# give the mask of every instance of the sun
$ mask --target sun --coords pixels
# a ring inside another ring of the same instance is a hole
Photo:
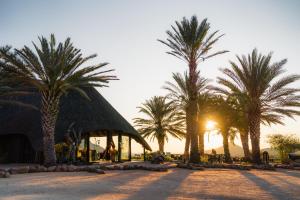
[[[210,131],[214,129],[215,129],[216,122],[211,120],[208,120],[206,123],[206,130]]]

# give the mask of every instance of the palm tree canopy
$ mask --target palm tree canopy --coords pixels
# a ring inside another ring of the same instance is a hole
[[[141,105],[143,106],[139,107],[139,112],[147,116],[146,118],[135,118],[134,121],[135,124],[138,129],[138,132],[142,134],[146,138],[150,137],[151,141],[157,138],[165,139],[168,142],[168,134],[176,138],[181,139],[185,136],[184,128],[185,130],[184,118],[181,112],[178,112],[173,102],[167,102],[167,97],[155,96]]]
[[[217,36],[219,31],[216,31],[210,34],[209,33],[210,25],[205,18],[200,24],[196,16],[192,16],[190,20],[184,17],[181,21],[175,21],[176,26],[171,26],[172,30],[165,31],[168,37],[166,41],[158,40],[170,48],[172,50],[167,52],[167,53],[172,55],[185,61],[188,63],[193,62],[204,61],[204,60],[214,56],[228,52],[229,51],[220,51],[213,53],[209,53],[213,46],[223,35]]]
[[[15,49],[13,50],[7,46],[0,48],[0,66],[8,75],[5,79],[12,82],[16,80],[24,83],[24,85],[36,87],[39,91],[51,91],[50,96],[59,96],[64,93],[65,93],[70,89],[78,91],[84,96],[88,98],[84,91],[79,87],[96,86],[100,86],[98,87],[106,86],[107,81],[116,79],[115,76],[106,75],[106,73],[113,70],[101,71],[95,71],[101,69],[109,63],[101,63],[97,65],[82,67],[82,65],[96,56],[96,54],[85,57],[83,57],[80,49],[75,48],[71,42],[70,38],[67,38],[63,43],[61,42],[57,44],[53,33],[50,37],[49,41],[44,37],[39,37],[40,47],[33,42],[34,50],[31,50],[28,46],[24,46],[21,50]]]
[[[255,48],[249,56],[237,56],[238,63],[230,62],[231,68],[222,69],[222,71],[226,76],[226,78],[218,77],[218,81],[224,88],[217,88],[218,91],[227,95],[235,95],[240,99],[244,99],[243,102],[247,107],[246,111],[248,114],[252,112],[258,112],[261,116],[262,122],[267,124],[276,123],[283,124],[282,120],[284,116],[293,117],[293,115],[300,115],[300,111],[297,109],[300,105],[299,100],[300,100],[299,89],[290,87],[290,84],[300,79],[300,75],[291,75],[280,77],[284,72],[283,66],[288,61],[285,59],[271,64],[272,53],[270,53],[266,56],[259,54]]]
[[[189,77],[187,73],[186,71],[183,75],[179,73],[173,73],[173,75],[174,83],[167,81],[166,84],[163,88],[167,90],[168,92],[167,98],[168,98],[178,105],[183,111],[185,111],[191,99],[192,92],[189,86]],[[200,76],[199,70],[197,76],[200,77],[197,81],[196,86],[197,93],[199,98],[204,100],[204,96],[208,96],[208,91],[210,88],[209,84],[210,80],[205,78],[201,77]]]
[[[0,106],[3,105],[11,104],[12,105],[21,106],[33,109],[37,109],[35,106],[18,101],[12,99],[9,97],[16,96],[27,95],[32,94],[28,91],[25,91],[21,84],[22,83],[16,82],[18,81],[13,82],[9,82],[5,80],[7,76],[4,71],[3,68],[0,68]]]

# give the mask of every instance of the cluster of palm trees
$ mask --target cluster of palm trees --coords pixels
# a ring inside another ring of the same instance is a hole
[[[154,138],[158,134],[161,142],[163,135],[166,139],[168,132],[178,138],[182,138],[185,132],[186,142],[184,152],[185,159],[192,163],[199,163],[204,152],[205,119],[212,118],[217,122],[217,127],[223,138],[225,161],[231,162],[228,140],[239,133],[246,160],[261,164],[260,153],[260,124],[283,124],[284,116],[291,117],[300,114],[299,108],[300,102],[299,89],[289,85],[300,79],[299,75],[280,76],[284,73],[283,65],[288,61],[286,59],[276,62],[271,62],[272,54],[262,55],[255,48],[249,55],[237,56],[237,62],[229,61],[229,68],[221,69],[225,77],[218,77],[218,86],[209,85],[209,80],[201,76],[198,68],[199,64],[210,58],[228,52],[222,51],[210,53],[213,46],[223,35],[217,35],[218,31],[209,34],[210,26],[206,19],[199,23],[196,16],[192,16],[190,20],[184,18],[180,21],[175,21],[175,26],[171,26],[171,30],[166,32],[168,37],[165,41],[158,40],[170,48],[167,53],[186,62],[189,71],[183,74],[173,73],[174,83],[167,82],[165,88],[168,92],[167,97],[155,97],[147,102],[140,108],[140,112],[146,114],[148,118],[135,118],[135,123],[141,133],[146,137],[150,136]],[[171,106],[174,110],[170,113],[177,113],[178,117],[169,118],[167,112],[157,112],[166,109]],[[162,99],[165,104],[155,104],[157,98]],[[249,135],[251,140],[252,153],[249,148]]]
[[[60,99],[62,95],[67,94],[71,90],[75,90],[88,99],[89,98],[83,89],[86,87],[105,87],[110,80],[115,80],[116,77],[107,74],[113,70],[101,70],[109,63],[101,63],[97,65],[90,65],[84,66],[87,62],[96,57],[96,54],[85,57],[83,57],[80,49],[75,48],[68,37],[64,42],[57,43],[53,33],[48,41],[46,37],[39,37],[39,46],[33,42],[34,50],[26,46],[20,49],[12,49],[10,46],[0,47],[0,96],[23,95],[27,95],[33,92],[39,92],[41,96],[41,105],[40,109],[43,135],[43,142],[44,164],[50,166],[56,164],[55,143],[54,137],[57,117],[59,113],[59,109]],[[5,100],[5,97],[0,103],[11,103],[24,106],[23,102],[14,101],[10,99]]]
[[[223,51],[211,52],[213,46],[223,35],[216,31],[209,33],[210,25],[206,19],[199,23],[196,16],[192,16],[190,20],[185,18],[176,22],[167,33],[167,40],[158,40],[170,49],[167,53],[182,60],[187,64],[188,70],[183,75],[178,73],[173,74],[174,83],[168,81],[164,87],[169,92],[166,97],[154,97],[139,107],[140,111],[148,116],[147,118],[136,118],[135,123],[140,133],[147,137],[157,138],[159,145],[159,150],[164,152],[164,144],[169,134],[179,139],[186,138],[184,154],[186,159],[193,163],[200,162],[200,156],[204,154],[204,147],[205,119],[211,117],[218,121],[218,128],[223,137],[224,150],[226,161],[231,161],[228,145],[228,139],[238,132],[241,139],[246,159],[251,160],[256,163],[260,163],[260,123],[270,124],[277,123],[282,124],[283,116],[292,117],[300,114],[297,109],[300,105],[299,89],[290,87],[290,84],[300,79],[300,75],[290,75],[279,78],[284,71],[283,67],[287,60],[285,59],[275,63],[271,62],[272,54],[264,55],[258,53],[256,49],[247,56],[237,56],[237,62],[230,62],[230,68],[221,69],[225,77],[218,77],[218,86],[211,86],[208,79],[201,77],[198,67],[208,59],[227,52]],[[69,37],[63,42],[57,43],[55,38],[52,34],[49,39],[39,36],[39,45],[33,43],[34,50],[26,46],[20,49],[16,49],[6,46],[0,48],[0,103],[8,103],[38,109],[33,106],[6,98],[6,96],[17,95],[28,95],[33,92],[39,92],[41,96],[41,121],[43,133],[43,142],[44,164],[49,166],[56,163],[54,144],[55,129],[57,117],[59,113],[60,97],[71,90],[75,90],[88,99],[87,95],[84,91],[84,87],[104,87],[111,80],[116,80],[116,76],[108,75],[112,70],[101,70],[109,63],[101,63],[97,65],[84,66],[89,60],[94,59],[95,55],[85,57],[81,54],[81,50],[74,47]],[[250,153],[248,141],[249,135],[251,139],[252,155]]]

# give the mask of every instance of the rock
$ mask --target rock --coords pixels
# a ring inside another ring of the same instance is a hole
[[[196,166],[192,166],[191,169],[194,170],[202,170],[200,171],[204,170],[204,167]]]
[[[122,168],[118,167],[118,165],[109,165],[105,167],[107,170],[118,170]],[[123,167],[122,169],[124,169]]]
[[[300,167],[300,163],[296,162],[292,164],[294,165],[292,166],[296,167]]]
[[[95,173],[100,174],[105,174],[105,172],[104,171],[100,169],[96,169],[95,172]]]
[[[56,171],[57,166],[56,168],[56,166],[52,166],[47,168],[47,172],[52,172]]]
[[[73,165],[69,165],[68,167],[67,165],[67,171],[70,172],[75,172],[77,169],[77,167]]]
[[[40,165],[39,167],[38,165],[38,172],[47,172],[47,168],[44,166]]]
[[[4,178],[9,178],[10,177],[10,173],[6,171],[3,177]]]
[[[132,170],[137,169],[136,166],[132,165],[126,165],[122,166],[123,168],[123,170]]]
[[[30,172],[29,171],[29,166],[23,166],[21,167],[15,167],[10,169],[10,173],[13,174],[22,174]]]
[[[0,171],[0,178],[9,178],[10,177],[10,173],[7,171]]]
[[[57,165],[55,169],[55,172],[62,172],[62,166],[61,165]]]
[[[81,165],[83,166],[77,166],[77,170],[80,171],[89,171],[89,167],[85,165]]]
[[[4,178],[4,176],[6,172],[4,171],[0,171],[0,178]]]
[[[34,173],[39,172],[39,166],[37,165],[33,166],[29,166],[29,173]]]
[[[274,167],[271,165],[253,165],[252,167],[253,169],[268,170],[275,171],[275,167]]]
[[[294,166],[293,165],[281,164],[277,164],[273,166],[276,168],[287,169],[294,169]]]
[[[62,165],[61,168],[62,173],[63,172],[67,172],[68,170],[68,166],[66,165]]]
[[[294,170],[300,170],[300,167],[294,167]]]

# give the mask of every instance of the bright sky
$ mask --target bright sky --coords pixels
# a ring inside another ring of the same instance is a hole
[[[94,62],[111,62],[110,67],[116,69],[115,73],[120,80],[112,82],[109,88],[100,88],[99,90],[110,103],[130,122],[139,115],[136,107],[149,98],[155,95],[162,95],[166,93],[162,88],[165,81],[170,81],[172,72],[182,72],[187,69],[185,63],[165,53],[167,49],[156,40],[166,38],[165,31],[169,29],[175,20],[181,20],[183,16],[189,17],[196,14],[200,20],[207,18],[211,24],[211,31],[218,30],[226,34],[215,47],[216,50],[229,50],[230,53],[216,57],[200,65],[199,67],[203,76],[215,80],[216,76],[222,76],[218,68],[228,66],[228,60],[235,60],[235,55],[249,53],[256,46],[260,52],[267,53],[274,50],[273,60],[277,61],[284,58],[288,58],[288,62],[285,66],[289,73],[300,73],[300,64],[299,60],[300,48],[300,0],[267,0],[263,1],[257,0],[249,1],[235,0],[219,1],[215,0],[207,1],[181,1],[177,0],[127,1],[78,1],[54,1],[26,0],[28,1],[4,0],[0,2],[0,45],[10,44],[14,47],[21,47],[25,44],[30,45],[32,41],[37,41],[37,36],[55,34],[58,40],[63,40],[69,35],[77,47],[82,49],[85,54],[97,53],[98,57]],[[286,126],[262,127],[262,146],[266,147],[265,135],[272,133],[292,133],[300,136],[300,130],[299,117],[295,120],[285,120]],[[172,138],[166,146],[166,151],[178,153],[183,151],[184,142]],[[206,145],[209,148],[222,145],[222,139],[215,134],[211,134],[208,143],[206,137]],[[151,143],[152,149],[157,150],[157,143]],[[299,81],[296,86],[300,85]]]

